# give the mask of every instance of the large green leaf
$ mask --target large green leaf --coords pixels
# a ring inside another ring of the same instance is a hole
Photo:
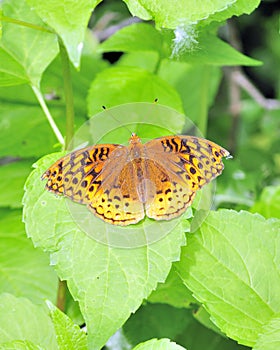
[[[274,350],[279,349],[280,345],[280,319],[279,314],[272,318],[268,324],[264,327],[262,335],[259,338],[253,349],[254,350]]]
[[[114,67],[102,71],[93,81],[87,98],[89,115],[92,115],[100,111],[100,107],[104,104],[107,108],[117,105],[130,102],[152,102],[157,98],[160,103],[171,107],[179,111],[182,111],[182,104],[179,96],[175,89],[162,79],[155,75],[143,69],[130,67]]]
[[[35,160],[23,160],[10,163],[0,166],[0,206],[8,206],[14,208],[18,208],[22,206],[23,187],[27,177],[30,173],[32,164]]]
[[[21,77],[24,70],[24,74],[33,85],[39,86],[41,76],[45,69],[58,53],[58,47],[55,34],[50,33],[31,26],[39,26],[44,27],[43,21],[29,8],[24,0],[5,0],[3,4],[3,16],[9,17],[15,20],[23,21],[29,23],[31,27],[25,25],[7,22],[3,22],[3,32],[1,45],[7,56],[4,62],[5,66],[11,65],[8,73],[12,76]],[[23,68],[21,69],[14,62],[14,59]],[[8,55],[12,56],[13,58],[10,62]],[[13,82],[17,84],[20,82],[16,80]],[[10,85],[13,81],[11,79]]]
[[[36,168],[27,181],[24,199],[24,218],[28,234],[32,239],[34,243],[51,252],[51,259],[61,279],[66,279],[70,290],[74,298],[78,300],[87,325],[89,343],[90,349],[99,349],[106,341],[140,305],[143,299],[148,297],[152,290],[156,288],[157,283],[165,280],[171,267],[171,262],[179,259],[181,246],[185,241],[184,232],[180,224],[175,227],[174,222],[158,223],[149,234],[149,221],[145,222],[134,227],[123,228],[104,223],[95,217],[83,206],[69,202],[44,190],[44,183],[39,179],[43,173],[59,155],[50,155],[38,161]],[[81,220],[89,213],[92,224],[90,224],[94,237],[83,232],[71,215],[68,207],[71,203],[72,210],[79,210]],[[135,247],[133,242],[140,234],[147,239],[150,234],[155,235],[155,227],[162,232],[163,238],[153,243]],[[110,245],[110,235],[118,242],[122,234],[129,244],[126,249]],[[104,231],[108,241],[100,242],[100,235]],[[171,227],[173,227],[172,231],[165,231]]]
[[[262,216],[245,212],[238,213],[230,210],[221,210],[210,214],[201,226],[200,230],[189,236],[187,247],[183,248],[181,259],[176,267],[181,277],[193,294],[205,307],[215,324],[228,336],[243,344],[250,346],[254,345],[264,325],[268,323],[275,313],[279,313],[280,307],[279,291],[280,275],[279,270],[280,256],[279,252],[280,238],[279,234],[280,226],[280,221],[275,219],[265,220]]]
[[[6,349],[13,350],[43,350],[43,348],[41,346],[37,345],[32,342],[25,340],[14,340],[16,341],[7,342],[0,344],[0,349],[3,350],[8,350]]]
[[[1,271],[0,278],[0,293],[8,292],[19,297],[27,297],[35,303],[42,303],[46,298],[55,302],[57,295],[58,278],[53,269],[49,265],[49,261],[47,255],[40,250],[34,248],[31,241],[27,239],[22,221],[22,214],[21,210],[17,210],[9,211],[1,208],[0,213],[0,267]]]
[[[6,343],[12,341],[21,340],[30,341],[33,347],[29,347],[29,349],[34,349],[35,344],[44,349],[50,349],[54,350],[58,349],[54,329],[50,318],[47,314],[46,308],[32,304],[28,299],[22,298],[17,298],[10,294],[5,293],[1,294],[0,313],[0,344]],[[20,349],[24,349],[21,344]]]
[[[70,59],[75,67],[79,67],[85,33],[90,16],[93,10],[101,0],[81,0],[77,2],[76,0],[62,0],[58,2],[55,0],[48,1],[40,0],[27,0],[28,3],[47,24],[55,30],[57,34],[61,37],[66,48]]]
[[[251,0],[247,1],[239,0],[216,0],[204,2],[199,1],[185,0],[177,1],[175,7],[173,2],[169,2],[162,0],[150,1],[152,0],[125,0],[129,9],[133,15],[141,18],[147,20],[153,19],[155,21],[157,26],[167,28],[175,28],[181,25],[191,25],[198,22],[204,22],[208,23],[212,21],[222,21],[235,15],[239,15],[243,13],[250,13],[257,7],[261,0]]]

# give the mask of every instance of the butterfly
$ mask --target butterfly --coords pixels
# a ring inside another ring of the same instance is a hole
[[[130,138],[128,146],[117,144],[100,144],[73,151],[55,162],[42,176],[42,180],[47,178],[46,189],[51,192],[63,195],[78,203],[85,204],[91,212],[99,218],[111,224],[124,226],[136,223],[144,219],[145,215],[156,220],[170,220],[181,215],[192,203],[198,190],[222,173],[224,166],[222,162],[223,157],[229,158],[230,154],[227,150],[212,142],[205,139],[193,136],[168,136],[154,139],[144,144],[134,132]]]

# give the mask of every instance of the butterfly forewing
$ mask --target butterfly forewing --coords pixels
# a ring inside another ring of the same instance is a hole
[[[153,140],[144,145],[146,157],[150,160],[150,164],[157,164],[157,167],[164,169],[164,173],[167,180],[162,183],[157,180],[156,195],[147,207],[146,212],[147,216],[159,220],[165,219],[168,220],[181,215],[192,202],[198,189],[219,175],[223,169],[222,157],[230,155],[227,151],[216,144],[207,140],[191,136],[171,136]]]
[[[128,160],[128,151],[127,147],[120,145],[109,145],[99,145],[72,152],[56,162],[43,174],[42,178],[48,178],[46,186],[48,190],[57,194],[62,194],[74,201],[79,203],[86,204],[90,210],[98,217],[107,222],[119,225],[126,225],[140,221],[144,218],[144,213],[143,204],[139,202],[136,189],[136,183],[131,177],[131,165]]]

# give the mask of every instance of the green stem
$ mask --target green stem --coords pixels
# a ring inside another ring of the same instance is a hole
[[[59,142],[63,147],[65,143],[64,140],[64,139],[53,118],[46,104],[42,94],[40,90],[36,86],[32,85],[32,88],[35,95],[43,111],[46,116],[51,127]]]
[[[63,312],[65,311],[66,297],[67,286],[66,281],[63,281],[59,280],[58,291],[57,295],[57,299],[56,306]]]
[[[71,75],[69,58],[65,47],[61,40],[59,39],[60,54],[62,67],[62,71],[64,83],[64,89],[66,108],[66,147],[68,146],[73,137],[74,133],[74,112],[73,93]]]
[[[26,22],[12,18],[4,16],[0,16],[0,21],[11,23],[12,23],[23,26],[37,30],[54,34],[55,33],[51,30],[41,26]]]
[[[207,132],[208,112],[208,105],[209,91],[210,71],[211,67],[207,66],[203,66],[205,67],[202,67],[203,71],[203,81],[201,85],[201,89],[200,90],[201,92],[200,97],[201,95],[200,106],[200,112],[197,118],[197,126],[201,133],[202,133],[205,137]]]

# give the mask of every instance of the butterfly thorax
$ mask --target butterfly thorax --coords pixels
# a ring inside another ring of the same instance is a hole
[[[143,144],[141,143],[141,139],[135,134],[133,133],[129,141],[129,159],[132,161],[138,159],[139,163],[140,162],[140,158],[143,158],[144,156],[143,151]]]

